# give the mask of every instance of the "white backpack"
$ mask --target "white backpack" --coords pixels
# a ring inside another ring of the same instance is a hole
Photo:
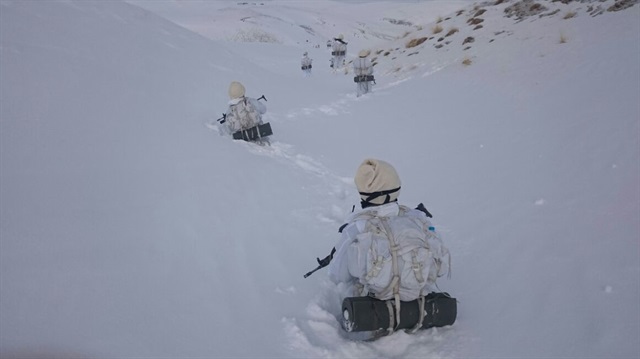
[[[379,300],[395,299],[399,308],[399,301],[411,301],[426,295],[435,289],[436,279],[450,272],[450,254],[428,219],[422,212],[400,205],[399,216],[383,217],[366,211],[357,216],[354,220],[366,220],[364,231],[358,234],[348,250],[348,265],[350,274],[358,278],[364,294],[372,294]]]
[[[232,133],[237,131],[244,130],[248,129],[259,124],[260,124],[260,115],[252,104],[245,98],[236,104],[231,106],[230,111],[230,115],[227,119],[229,122],[229,126]]]

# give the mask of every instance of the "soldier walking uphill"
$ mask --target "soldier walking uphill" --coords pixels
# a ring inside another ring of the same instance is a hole
[[[373,67],[368,57],[370,54],[370,50],[360,50],[358,58],[353,61],[354,72],[355,74],[354,81],[357,85],[357,95],[358,97],[371,91],[372,87],[375,82],[373,74]]]
[[[334,40],[332,48],[332,53],[331,67],[335,69],[339,69],[343,67],[345,63],[345,59],[347,48],[347,43],[343,41],[344,38],[342,34],[339,34]]]
[[[307,77],[311,75],[312,63],[312,59],[308,57],[308,52],[304,52],[303,56],[301,60],[301,68],[303,72],[305,77]]]

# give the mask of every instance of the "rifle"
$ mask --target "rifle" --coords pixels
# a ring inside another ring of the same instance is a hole
[[[428,218],[433,218],[432,214],[429,212],[423,204],[424,203],[420,203],[416,208],[418,210],[423,211],[421,212],[425,213]]]
[[[261,97],[256,100],[259,101],[259,100],[264,99],[266,101],[268,100],[266,98],[263,94]]]
[[[317,257],[317,262],[319,263],[318,267],[309,272],[304,275],[305,279],[318,270],[327,266],[328,266],[331,261],[336,250],[334,246],[331,252],[328,256],[321,260]]]

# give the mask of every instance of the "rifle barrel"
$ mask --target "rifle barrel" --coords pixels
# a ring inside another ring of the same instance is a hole
[[[318,267],[313,270],[309,272],[304,275],[304,278],[306,278],[313,274],[315,272],[322,268],[323,268],[320,264]]]

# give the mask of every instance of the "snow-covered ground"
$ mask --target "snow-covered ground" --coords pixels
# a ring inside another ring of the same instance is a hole
[[[269,1],[0,1],[0,356],[10,358],[362,357],[407,358],[638,358],[640,351],[640,8],[636,1],[618,1],[634,5],[621,11],[606,11],[615,1],[540,2],[540,13],[530,1],[522,18],[506,10],[520,1],[463,2]],[[459,299],[458,321],[451,327],[430,329],[411,335],[400,332],[373,342],[350,342],[337,324],[341,289],[328,281],[324,270],[302,279],[334,245],[340,225],[358,199],[351,177],[366,157],[381,158],[395,165],[402,179],[401,204],[425,203],[452,254],[453,276],[438,285]],[[226,110],[228,83],[241,80],[251,97],[267,96],[267,119],[275,129],[271,148],[233,141],[206,127]],[[372,48],[377,83],[372,94],[357,98],[351,74],[330,71],[326,40],[342,32],[349,43],[348,61],[362,48]],[[304,78],[298,64],[304,50],[314,59],[313,76]],[[407,47],[409,41],[425,38],[419,46]]]

